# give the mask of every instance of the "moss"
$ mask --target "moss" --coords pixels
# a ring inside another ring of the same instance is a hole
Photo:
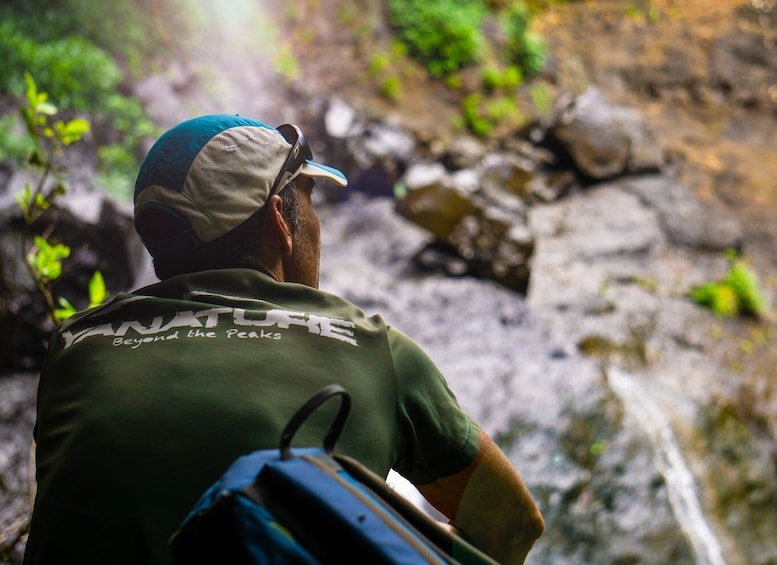
[[[734,254],[730,254],[731,268],[723,280],[705,282],[695,287],[689,293],[691,299],[700,305],[708,307],[717,315],[724,318],[730,318],[741,314],[746,315],[760,316],[764,314],[768,307],[767,301],[756,274],[745,260],[739,258]]]

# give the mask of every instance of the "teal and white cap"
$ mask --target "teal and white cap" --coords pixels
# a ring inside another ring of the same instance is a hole
[[[141,165],[135,186],[134,199],[135,221],[148,209],[163,210],[170,219],[184,224],[184,235],[155,242],[145,234],[139,233],[152,256],[158,257],[192,249],[215,239],[240,225],[264,206],[272,194],[280,191],[298,175],[327,179],[342,188],[348,181],[340,170],[312,161],[312,152],[298,128],[287,124],[275,128],[261,122],[236,115],[219,114],[199,117],[181,123],[164,133],[152,147]]]

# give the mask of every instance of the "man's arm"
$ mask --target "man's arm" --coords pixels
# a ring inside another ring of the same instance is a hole
[[[477,547],[499,562],[506,564],[522,564],[535,541],[543,532],[544,520],[522,479],[509,460],[488,435],[480,431],[480,449],[473,463],[457,474],[442,478],[431,484],[418,486],[419,490],[432,505],[449,518],[455,527],[462,532]]]

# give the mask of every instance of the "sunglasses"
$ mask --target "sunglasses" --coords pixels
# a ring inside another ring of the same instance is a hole
[[[268,199],[282,190],[290,181],[290,180],[305,162],[313,157],[311,148],[299,127],[293,124],[282,124],[275,129],[292,145],[291,149],[271,188]]]

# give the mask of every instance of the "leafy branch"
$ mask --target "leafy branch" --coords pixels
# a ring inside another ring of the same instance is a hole
[[[33,142],[34,148],[27,162],[42,172],[34,188],[27,182],[24,191],[16,197],[27,228],[21,237],[22,253],[25,258],[25,265],[47,306],[51,320],[57,324],[75,313],[76,309],[63,297],[55,301],[53,287],[63,274],[62,261],[70,256],[71,250],[67,245],[48,241],[55,225],[49,225],[41,235],[35,235],[32,243],[30,242],[31,228],[52,206],[58,198],[66,193],[66,185],[60,180],[56,180],[48,188],[50,178],[57,170],[55,160],[63,155],[65,147],[82,139],[83,135],[89,131],[90,125],[86,120],[77,118],[66,121],[53,119],[59,111],[48,99],[48,93],[39,91],[31,73],[25,73],[25,102],[20,109],[29,139]],[[102,274],[96,270],[89,283],[89,308],[99,304],[108,296]]]

